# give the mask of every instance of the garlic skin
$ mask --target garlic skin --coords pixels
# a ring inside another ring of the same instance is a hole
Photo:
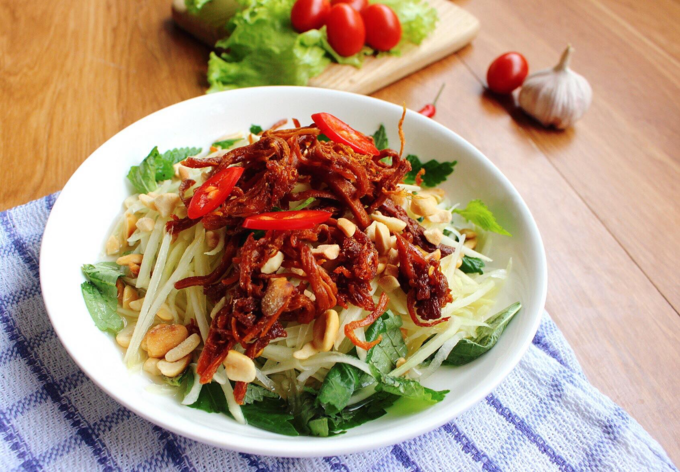
[[[542,70],[530,75],[524,82],[519,95],[519,102],[522,109],[547,127],[552,126],[559,129],[565,129],[571,126],[582,117],[592,102],[592,88],[586,79],[569,68],[569,63],[573,49],[570,44],[563,53],[559,63],[553,68]]]

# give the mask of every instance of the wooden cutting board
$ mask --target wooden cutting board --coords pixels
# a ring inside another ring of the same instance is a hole
[[[401,56],[367,57],[360,69],[348,65],[332,64],[320,75],[310,80],[310,86],[348,91],[364,94],[370,94],[414,72],[451,54],[465,46],[477,35],[480,26],[478,20],[471,14],[447,0],[427,0],[430,5],[437,9],[439,17],[435,31],[418,46],[410,44],[404,47]],[[177,10],[177,2],[173,2],[173,18],[178,25],[210,46],[214,45],[219,38],[222,30],[201,23],[184,11]]]
[[[332,64],[320,75],[310,80],[310,86],[348,91],[364,94],[370,94],[408,75],[457,51],[469,43],[478,33],[480,25],[476,17],[447,0],[428,0],[428,3],[438,10],[439,18],[435,31],[418,46],[411,44],[405,47],[401,56],[384,57],[380,58],[368,57],[360,69],[348,65]]]

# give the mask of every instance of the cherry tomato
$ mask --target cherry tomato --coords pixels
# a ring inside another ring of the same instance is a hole
[[[487,81],[489,89],[500,94],[507,94],[511,92],[522,85],[528,74],[529,67],[525,57],[516,52],[509,52],[500,56],[493,61],[489,67],[487,74]]]
[[[360,12],[369,5],[367,0],[331,0],[331,5],[334,6],[341,3],[345,3],[352,7],[356,11]]]
[[[188,208],[187,215],[192,219],[196,219],[214,210],[226,200],[244,171],[244,167],[230,167],[221,171],[210,178],[195,191]]]
[[[327,211],[317,210],[301,210],[299,211],[287,211],[263,213],[258,215],[250,216],[245,219],[242,225],[244,228],[262,230],[289,230],[312,229],[318,224],[325,222],[331,217],[331,213]]]
[[[371,4],[362,11],[362,15],[366,28],[366,44],[375,49],[381,51],[388,51],[397,45],[401,39],[402,33],[401,25],[397,16],[391,8],[382,4]]]
[[[340,3],[332,7],[326,22],[327,29],[328,41],[332,48],[340,55],[346,57],[351,56],[359,52],[363,47],[365,42],[366,34],[364,23],[360,14],[346,3]]]
[[[291,21],[293,26],[298,32],[302,33],[312,29],[320,29],[325,23],[331,8],[329,0],[297,0],[294,5],[291,12]]]
[[[371,155],[379,155],[380,152],[369,138],[363,134],[355,130],[345,123],[331,114],[325,113],[318,113],[311,116],[313,121],[326,136],[331,140],[335,142],[347,145],[355,151],[359,153]]]

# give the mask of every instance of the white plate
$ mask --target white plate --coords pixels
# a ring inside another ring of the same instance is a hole
[[[490,207],[501,224],[512,233],[512,237],[494,236],[490,255],[503,267],[512,256],[513,271],[494,308],[499,309],[520,300],[523,306],[494,349],[474,362],[459,368],[444,367],[423,383],[428,387],[451,390],[445,400],[429,409],[410,416],[387,416],[332,438],[287,437],[239,424],[224,415],[210,414],[180,405],[176,400],[146,392],[148,381],[141,375],[128,372],[113,338],[97,329],[88,314],[81,295],[81,264],[101,261],[103,244],[114,219],[122,211],[122,202],[131,192],[125,177],[131,165],[138,165],[154,145],[163,150],[185,146],[206,146],[225,133],[246,130],[252,123],[267,127],[282,118],[297,118],[303,123],[311,122],[311,113],[329,112],[365,133],[373,133],[380,123],[385,123],[392,148],[398,148],[397,124],[402,111],[399,106],[364,96],[316,88],[264,87],[237,90],[203,96],[168,107],[133,124],[113,137],[92,154],[71,177],[54,206],[45,230],[41,253],[40,272],[44,300],[54,328],[71,357],[95,383],[121,404],[154,423],[181,435],[206,443],[243,452],[268,455],[300,457],[345,454],[393,444],[427,432],[449,421],[482,399],[507,376],[527,349],[538,327],[546,298],[547,276],[543,245],[535,223],[527,207],[514,187],[492,163],[469,143],[433,120],[408,110],[405,121],[406,153],[418,154],[422,159],[457,160],[459,164],[444,186],[452,199],[466,204],[470,199],[480,198]]]

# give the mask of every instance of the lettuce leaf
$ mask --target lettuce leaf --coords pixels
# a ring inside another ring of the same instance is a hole
[[[100,263],[83,265],[81,269],[87,280],[93,284],[105,297],[112,298],[117,298],[118,291],[116,285],[118,278],[124,275],[119,265],[114,262],[104,262]]]
[[[217,42],[216,47],[229,51],[219,55],[211,53],[208,70],[209,92],[263,85],[306,85],[309,79],[319,74],[331,63],[321,43],[322,35],[319,30],[311,30],[300,35],[291,27],[290,16],[294,0],[238,0],[245,8],[237,13],[230,21],[227,27],[231,36]]]
[[[138,193],[148,193],[154,191],[158,186],[158,182],[172,178],[174,171],[173,165],[189,157],[197,154],[201,152],[201,148],[192,147],[178,148],[167,151],[161,154],[155,146],[139,166],[132,166],[127,176],[130,181]]]
[[[401,45],[405,42],[410,42],[418,45],[435,29],[438,18],[437,11],[428,4],[426,0],[377,0],[369,2],[384,4],[390,7],[396,14],[400,21],[402,29],[402,39],[400,44],[395,49],[398,54]]]
[[[469,221],[483,229],[483,230],[490,231],[503,235],[511,236],[512,235],[499,224],[498,224],[493,214],[481,200],[471,200],[465,209],[454,209],[453,212],[459,214]]]

